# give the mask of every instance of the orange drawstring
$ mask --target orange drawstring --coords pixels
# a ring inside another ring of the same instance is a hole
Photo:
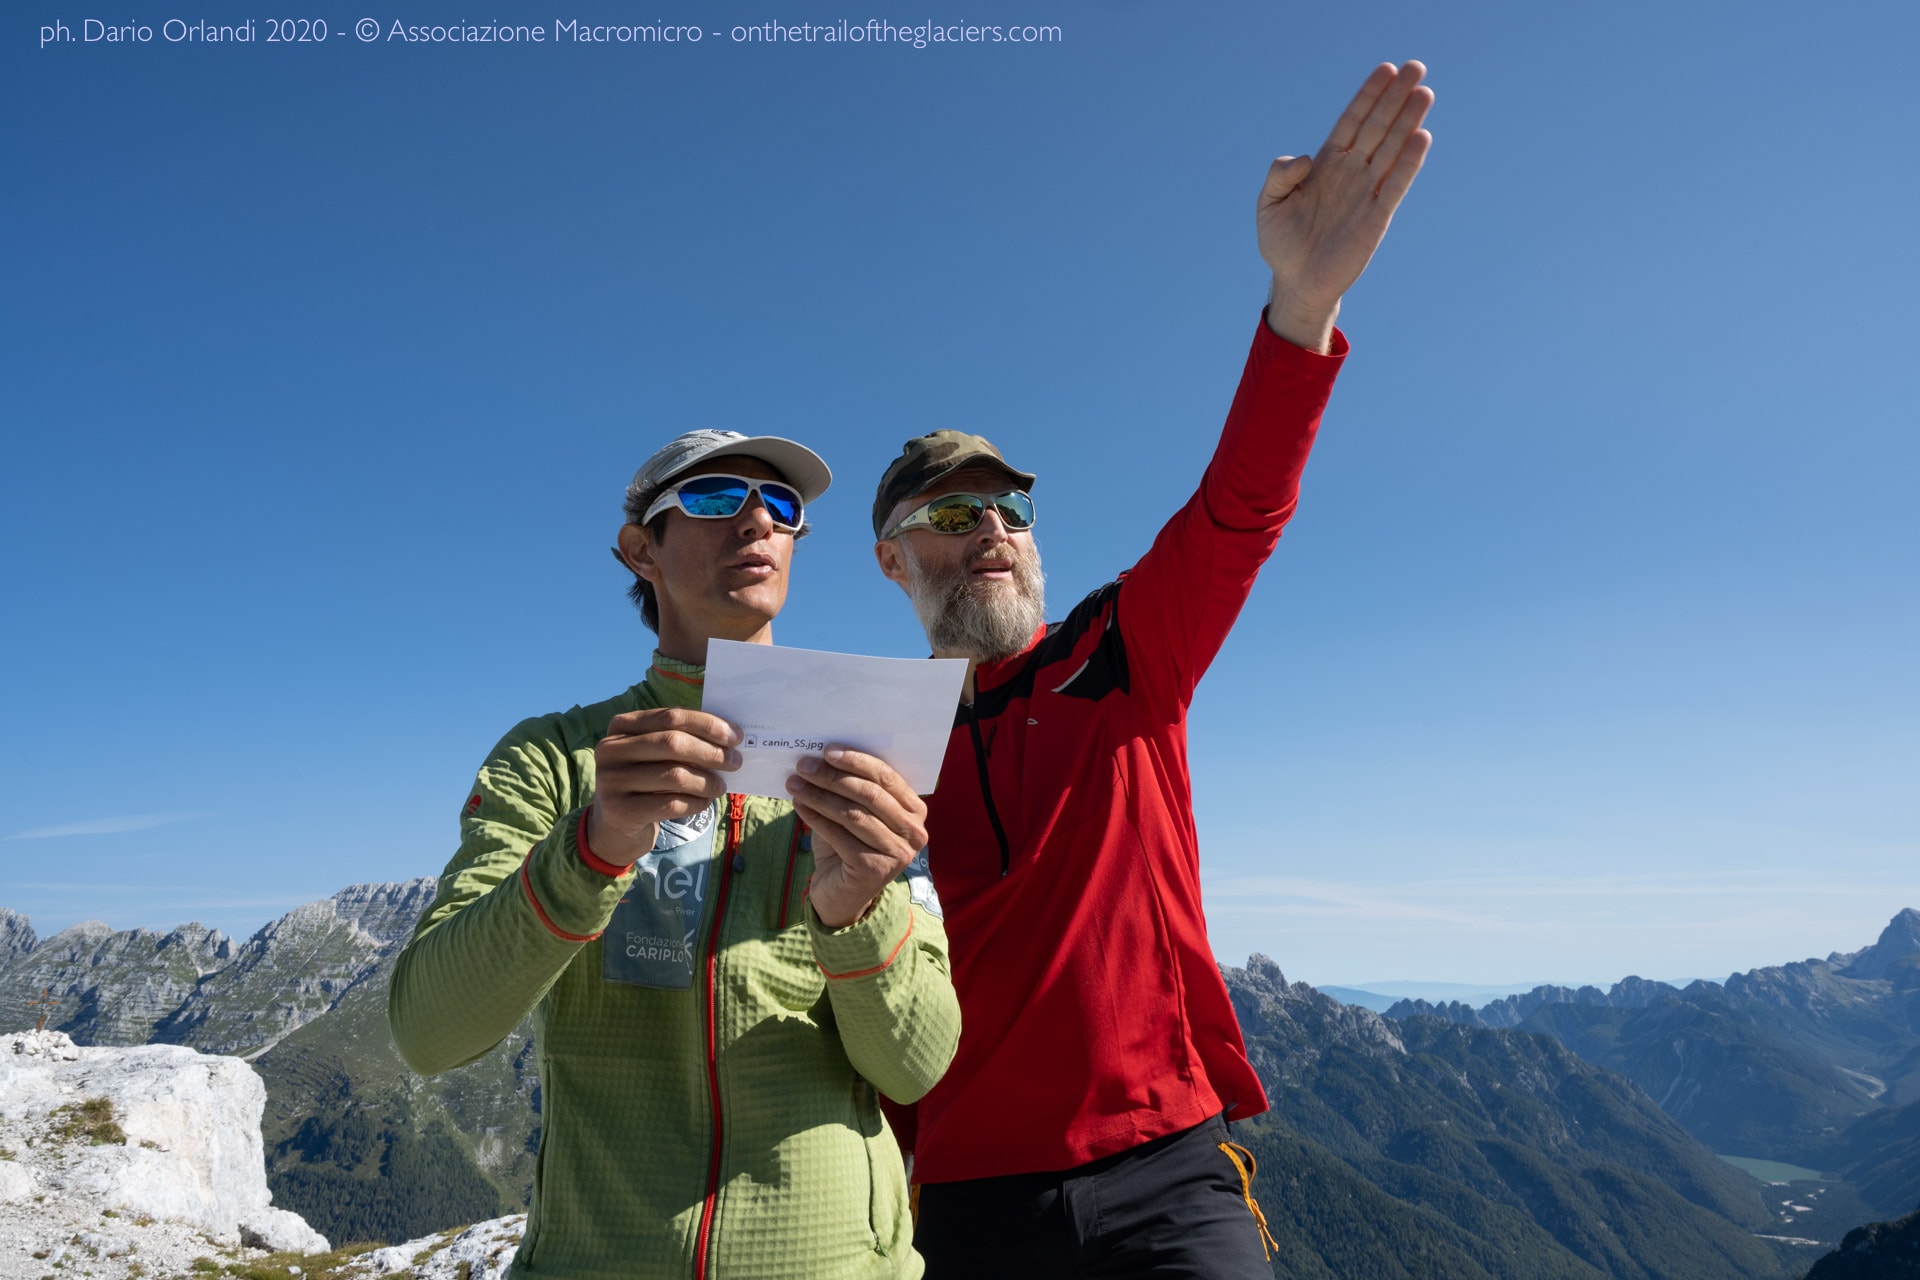
[[[1252,1182],[1258,1170],[1252,1153],[1244,1147],[1231,1142],[1222,1142],[1217,1145],[1233,1164],[1241,1179],[1244,1198],[1257,1225],[1266,1259],[1271,1262],[1274,1252],[1278,1250],[1278,1245],[1269,1228],[1267,1221],[1252,1192]]]

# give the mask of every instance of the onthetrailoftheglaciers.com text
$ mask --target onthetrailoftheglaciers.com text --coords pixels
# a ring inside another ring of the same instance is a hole
[[[945,45],[996,44],[1055,44],[1064,40],[1059,25],[948,23],[929,20],[901,23],[878,18],[857,22],[847,19],[827,23],[766,21],[711,30],[702,25],[598,22],[562,17],[549,24],[510,24],[467,21],[420,23],[364,17],[348,25],[316,18],[252,18],[230,22],[175,18],[125,22],[83,17],[72,24],[62,20],[40,26],[40,46],[75,44],[88,45],[206,44],[210,45],[299,44],[699,44],[706,40],[735,44],[875,44],[920,48]]]

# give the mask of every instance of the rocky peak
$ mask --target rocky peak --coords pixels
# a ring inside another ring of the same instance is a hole
[[[1255,952],[1244,969],[1222,966],[1222,973],[1256,1067],[1264,1077],[1287,1078],[1302,1061],[1314,1060],[1337,1048],[1355,1049],[1370,1055],[1381,1053],[1405,1054],[1404,1046],[1396,1029],[1378,1013],[1361,1007],[1345,1005],[1305,983],[1288,983],[1276,962]]]
[[[49,953],[58,952],[70,960],[77,960],[98,955],[103,947],[108,946],[115,935],[110,926],[99,920],[87,920],[75,924],[37,943],[35,950],[43,960]],[[133,934],[152,933],[148,930],[133,930]]]
[[[353,918],[342,918],[331,897],[300,905],[284,915],[266,923],[240,944],[239,953],[241,959],[259,956],[291,943],[307,941],[340,931],[359,932]],[[370,936],[363,934],[365,945],[378,946]]]
[[[381,946],[396,949],[405,943],[417,921],[431,903],[438,881],[432,877],[420,877],[409,881],[352,885],[329,898],[340,919],[351,920]]]
[[[1667,983],[1634,976],[1630,976],[1613,985],[1608,994],[1608,1002],[1613,1008],[1643,1008],[1678,994],[1676,988]]]
[[[0,908],[0,970],[33,950],[37,939],[27,917],[5,908]]]
[[[188,1045],[207,1051],[256,1057],[290,1033],[333,1009],[346,992],[370,978],[404,943],[419,915],[431,901],[436,880],[423,878],[405,882],[354,885],[328,898],[303,905],[262,927],[236,949],[230,962],[201,981],[154,1031],[154,1040]]]
[[[203,974],[215,971],[229,961],[233,950],[232,940],[226,935],[195,922],[177,927],[160,937],[155,947],[156,954],[173,950],[193,964],[198,972]]]
[[[1283,972],[1276,961],[1261,953],[1251,953],[1246,968],[1246,973],[1250,981],[1258,982],[1283,993],[1288,985]]]
[[[355,944],[382,955],[401,948],[420,915],[430,903],[437,883],[431,876],[404,882],[358,884],[330,896],[301,906],[259,928],[241,947],[242,953],[258,955],[296,941],[306,944],[326,935],[341,934],[352,938]]]
[[[1882,932],[1874,945],[1850,957],[1848,963],[1838,971],[1842,977],[1858,979],[1884,979],[1892,976],[1896,968],[1911,968],[1915,964],[1910,958],[1920,954],[1920,912],[1908,907],[1895,915]]]

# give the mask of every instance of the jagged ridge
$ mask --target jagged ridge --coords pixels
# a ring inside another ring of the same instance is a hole
[[[376,971],[381,961],[396,952],[432,896],[434,880],[425,878],[400,883],[355,885],[268,923],[238,947],[225,935],[192,923],[162,934],[145,928],[117,932],[96,921],[83,922],[40,941],[24,916],[0,910],[0,984],[9,990],[52,991],[48,1023],[83,1045],[182,1044],[207,1052],[248,1056],[262,1052],[290,1032],[332,1009],[344,994]],[[31,1029],[34,1019],[23,1007],[10,1005],[0,1017],[0,1033]]]

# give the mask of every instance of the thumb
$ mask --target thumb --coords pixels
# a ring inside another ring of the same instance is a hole
[[[1282,156],[1273,161],[1261,192],[1259,203],[1263,207],[1283,200],[1306,179],[1311,169],[1311,158],[1304,156]]]

